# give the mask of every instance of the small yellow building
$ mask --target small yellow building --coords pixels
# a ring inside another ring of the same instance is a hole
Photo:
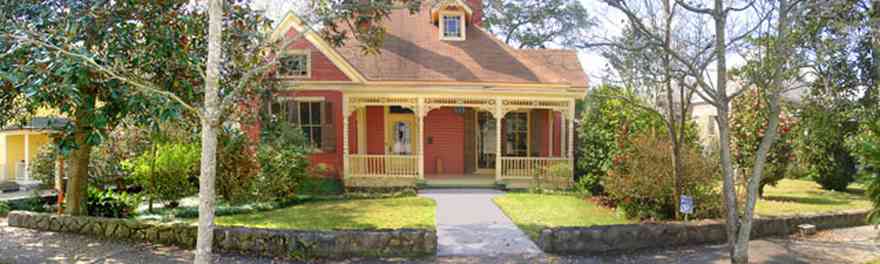
[[[8,127],[0,130],[0,182],[14,181],[20,184],[27,184],[34,183],[33,179],[29,174],[27,169],[30,163],[36,156],[39,149],[43,146],[52,142],[51,134],[56,132],[58,128],[63,127],[67,120],[61,118],[41,117],[37,117],[32,119],[29,125]]]

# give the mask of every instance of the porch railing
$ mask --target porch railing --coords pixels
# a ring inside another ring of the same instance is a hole
[[[501,157],[501,179],[537,179],[558,177],[563,178],[571,178],[571,160],[567,158],[555,157]]]
[[[350,163],[351,176],[358,177],[418,177],[418,156],[414,155],[373,155],[354,154],[349,155]]]

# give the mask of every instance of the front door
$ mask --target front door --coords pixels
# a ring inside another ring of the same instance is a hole
[[[477,153],[477,165],[478,173],[484,174],[489,174],[494,173],[495,165],[496,141],[496,122],[492,115],[488,112],[477,112],[477,127],[476,131],[477,145],[476,149]]]
[[[393,155],[406,155],[408,156],[415,155],[419,141],[417,138],[417,124],[415,114],[406,109],[395,108],[390,108],[387,116],[386,153]],[[387,174],[405,174],[417,171],[417,160],[406,157],[389,157],[386,161]]]
[[[387,131],[391,134],[387,135],[389,140],[387,145],[388,153],[396,155],[411,155],[415,154],[417,148],[418,140],[416,140],[416,120],[414,114],[401,114],[389,113],[388,123],[389,127]]]

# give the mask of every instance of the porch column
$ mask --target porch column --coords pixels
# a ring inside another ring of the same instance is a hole
[[[502,139],[501,141],[502,133],[502,120],[505,114],[502,108],[502,100],[497,98],[495,100],[495,113],[494,115],[496,123],[496,141],[495,174],[496,183],[497,182],[501,181],[502,167],[502,144]]]
[[[554,139],[555,115],[555,111],[551,109],[549,110],[548,111],[548,121],[547,123],[549,128],[548,129],[548,147],[549,151],[547,156],[549,157],[553,157],[554,155]]]
[[[418,165],[417,163],[418,171],[418,180],[424,180],[424,147],[425,143],[424,136],[424,118],[427,113],[424,104],[424,98],[419,97],[417,103],[417,108],[418,138],[419,142],[417,151],[418,153]]]
[[[29,132],[25,132],[24,136],[25,156],[24,180],[28,180],[30,179],[29,172],[29,162],[30,158],[29,141]]]
[[[349,136],[349,117],[351,112],[349,110],[349,99],[343,92],[342,99],[342,111],[343,137],[343,170],[342,175],[343,179],[349,178],[350,174],[350,169]]]

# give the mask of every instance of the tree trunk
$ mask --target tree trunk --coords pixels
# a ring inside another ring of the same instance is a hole
[[[87,143],[87,139],[89,131],[88,126],[84,124],[86,117],[89,113],[89,109],[94,109],[94,103],[84,102],[77,111],[74,117],[74,132],[73,136],[76,149],[72,151],[71,156],[72,173],[69,175],[66,194],[65,213],[72,215],[87,215],[86,200],[89,172],[88,172],[91,155],[91,145]]]
[[[671,158],[673,174],[673,199],[675,207],[674,215],[675,219],[681,219],[681,201],[680,196],[683,195],[683,176],[684,167],[682,161],[681,152],[683,141],[679,140],[678,134],[683,133],[684,127],[678,128],[677,125],[677,119],[685,117],[676,117],[674,109],[672,92],[671,81],[667,81],[667,95],[668,119],[666,122],[667,131],[671,144]],[[668,74],[666,78],[670,78]]]
[[[216,162],[217,138],[216,128],[219,115],[219,67],[221,55],[223,0],[209,0],[208,8],[209,16],[208,55],[207,61],[204,112],[203,110],[202,130],[201,174],[199,180],[199,200],[200,200],[197,244],[194,263],[205,264],[213,262],[212,253],[214,222]]]

